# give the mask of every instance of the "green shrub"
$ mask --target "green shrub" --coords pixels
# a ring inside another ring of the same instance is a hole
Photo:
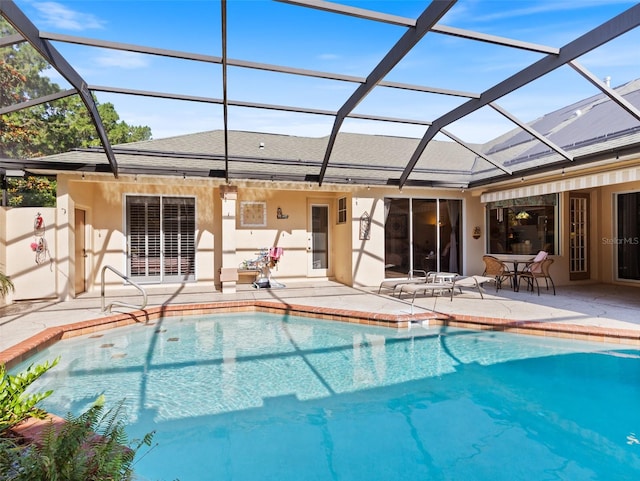
[[[57,427],[52,423],[46,427],[41,442],[24,450],[21,455],[13,464],[9,479],[17,481],[37,480],[42,481],[123,481],[132,479],[134,459],[138,451],[144,446],[151,446],[153,432],[146,435],[143,439],[129,442],[125,430],[125,424],[121,418],[122,402],[117,407],[105,411],[102,397],[84,413],[77,417],[68,414],[65,424]]]
[[[52,391],[27,395],[25,393],[26,389],[43,374],[57,364],[58,358],[53,361],[35,366],[31,365],[23,372],[16,375],[15,376],[8,374],[4,365],[0,365],[0,433],[16,425],[29,417],[43,418],[47,413],[36,405],[50,395]]]
[[[86,412],[77,417],[69,414],[62,425],[55,425],[51,421],[45,428],[41,439],[35,444],[24,444],[23,440],[15,436],[10,429],[29,417],[44,418],[47,413],[36,405],[50,395],[52,391],[28,395],[24,392],[38,378],[58,363],[57,359],[37,366],[31,365],[24,371],[14,376],[7,373],[5,366],[0,366],[0,480],[15,481],[126,481],[132,479],[134,460],[139,450],[144,446],[150,447],[154,433],[149,433],[141,440],[129,441],[125,429],[125,424],[121,417],[122,403],[111,409],[105,411],[103,397],[99,398]]]

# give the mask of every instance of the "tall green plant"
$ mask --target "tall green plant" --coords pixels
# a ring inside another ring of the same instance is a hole
[[[13,292],[15,288],[12,282],[9,277],[4,274],[5,273],[0,272],[0,298],[6,297],[9,293],[9,292]]]
[[[16,425],[29,417],[43,418],[47,413],[36,405],[50,395],[53,391],[47,391],[43,393],[26,394],[27,388],[42,375],[58,363],[58,358],[53,361],[35,366],[31,365],[23,372],[16,375],[9,375],[4,365],[0,365],[0,433]]]

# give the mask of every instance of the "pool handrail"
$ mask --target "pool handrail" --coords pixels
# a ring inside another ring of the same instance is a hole
[[[147,304],[147,293],[141,286],[134,281],[111,266],[106,264],[102,269],[101,274],[101,312],[111,312],[111,308],[115,305],[137,309],[144,309]],[[105,273],[108,268],[110,270],[120,277],[127,283],[131,284],[141,292],[144,300],[140,306],[119,301],[114,301],[105,307]]]

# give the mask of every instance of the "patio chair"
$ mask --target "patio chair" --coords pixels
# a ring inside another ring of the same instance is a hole
[[[494,277],[496,284],[496,292],[502,288],[502,284],[506,279],[510,279],[510,284],[515,288],[513,280],[516,272],[511,271],[505,263],[495,257],[488,255],[484,255],[482,259],[485,265],[485,269],[482,275],[488,277]]]
[[[402,278],[392,279],[381,282],[379,287],[378,294],[380,294],[383,289],[392,291],[391,295],[395,295],[396,289],[404,285],[426,283],[428,276],[426,271],[422,270],[410,270],[407,278]]]
[[[546,289],[549,290],[549,281],[553,289],[553,293],[555,296],[555,285],[550,275],[550,267],[553,262],[553,259],[547,257],[541,261],[533,262],[527,266],[528,267],[519,274],[519,283],[523,278],[527,280],[527,288],[533,292],[534,282],[537,288],[538,295],[540,295],[539,279],[545,279]]]

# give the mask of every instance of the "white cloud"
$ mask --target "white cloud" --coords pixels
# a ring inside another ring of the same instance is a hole
[[[114,67],[126,69],[136,69],[146,67],[149,65],[148,58],[143,55],[134,52],[118,51],[110,51],[109,53],[96,57],[94,60],[100,67]]]
[[[91,14],[83,13],[69,9],[68,7],[56,2],[33,2],[33,7],[39,12],[40,18],[43,24],[57,29],[79,31],[94,29],[103,29],[105,22]]]
[[[340,58],[340,56],[336,54],[326,53],[322,54],[321,53],[318,57],[319,60],[336,60]]]

